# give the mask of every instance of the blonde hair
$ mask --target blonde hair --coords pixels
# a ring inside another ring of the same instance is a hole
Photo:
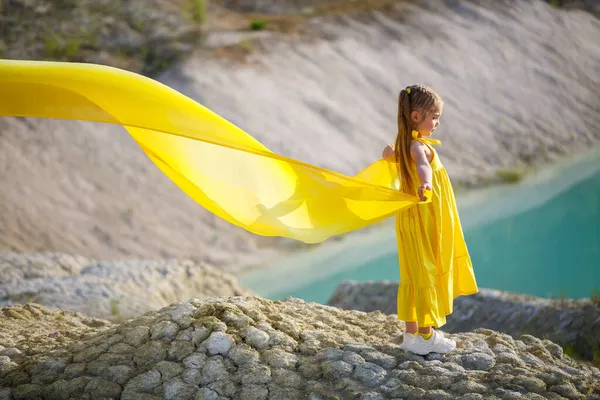
[[[434,109],[443,105],[441,97],[432,89],[424,85],[416,84],[403,89],[399,94],[398,111],[398,132],[395,143],[395,152],[401,185],[401,190],[405,193],[415,195],[414,183],[412,173],[412,160],[410,154],[410,146],[413,140],[412,135],[415,126],[411,118],[411,112],[416,111],[427,113],[433,111]]]

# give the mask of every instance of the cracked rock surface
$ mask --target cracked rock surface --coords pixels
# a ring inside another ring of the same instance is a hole
[[[390,315],[344,310],[294,299],[278,302],[252,297],[193,299],[151,312],[87,338],[35,354],[10,352],[0,357],[0,399],[316,399],[600,399],[600,370],[571,360],[555,343],[525,335],[520,340],[486,329],[450,336],[457,340],[457,350],[445,355],[433,354],[423,357],[399,349],[403,324]]]
[[[549,339],[573,350],[575,354],[587,360],[593,360],[596,353],[600,351],[600,306],[589,299],[549,299],[482,288],[477,294],[455,298],[454,303],[454,311],[448,318],[444,330],[455,333],[472,331],[477,328],[484,328],[501,331],[517,338],[522,334],[529,334]],[[367,312],[378,311],[388,314],[396,314],[397,282],[367,282],[345,281],[340,284],[326,304],[336,307]]]
[[[0,309],[0,370],[5,369],[10,361],[6,357],[11,358],[40,354],[61,346],[79,341],[115,326],[111,322],[90,317],[84,314],[48,308],[34,303],[24,305],[11,306]]]
[[[0,306],[28,303],[32,302],[65,310],[82,312],[90,316],[119,322],[165,306],[192,298],[201,298],[215,296],[253,295],[253,292],[241,286],[235,277],[203,263],[183,260],[160,261],[140,260],[112,261],[100,261],[59,253],[0,253]]]

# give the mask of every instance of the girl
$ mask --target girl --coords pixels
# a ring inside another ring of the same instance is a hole
[[[422,355],[432,352],[447,353],[456,347],[455,341],[445,337],[432,327],[438,328],[446,323],[446,316],[453,312],[453,298],[478,292],[471,262],[464,239],[451,183],[437,153],[432,146],[440,144],[437,140],[428,139],[440,124],[443,103],[439,95],[430,88],[422,85],[412,85],[401,91],[399,98],[398,117],[398,134],[394,146],[388,145],[383,152],[383,159],[397,163],[401,190],[406,193],[419,196],[423,201],[432,198],[430,202],[420,204],[398,213],[396,225],[400,270],[400,280],[397,299],[398,319],[406,322],[406,332],[400,348]]]

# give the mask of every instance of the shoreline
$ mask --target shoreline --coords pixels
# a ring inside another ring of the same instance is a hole
[[[317,281],[316,276],[322,279],[340,272],[382,257],[396,251],[395,230],[392,217],[367,230],[356,231],[335,242],[326,242],[316,248],[303,251],[271,261],[261,266],[240,270],[234,273],[242,285],[266,297],[276,292],[280,292],[308,285],[312,282]],[[470,229],[538,207],[566,190],[600,171],[600,145],[585,153],[566,157],[559,163],[543,166],[533,170],[518,183],[478,188],[471,191],[462,190],[456,194],[463,230]],[[515,195],[522,192],[539,194],[538,198],[523,198]],[[283,282],[283,288],[274,289],[276,282]],[[488,198],[495,199],[501,196],[502,200],[486,202]],[[571,179],[564,179],[566,175]]]

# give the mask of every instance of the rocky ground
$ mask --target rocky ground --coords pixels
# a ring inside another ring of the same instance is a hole
[[[482,288],[477,294],[455,298],[454,311],[447,319],[447,324],[442,328],[452,333],[468,332],[478,328],[485,328],[503,332],[517,338],[524,334],[528,334],[549,339],[562,345],[568,353],[600,365],[600,302],[596,299],[547,299]],[[337,287],[327,304],[339,308],[367,312],[380,311],[387,314],[395,314],[398,282],[365,282],[345,281]]]
[[[204,263],[187,260],[154,261],[148,260],[108,261],[100,261],[59,253],[28,254],[14,253],[0,253],[0,306],[23,304],[31,302],[68,311],[82,312],[89,316],[118,322],[138,316],[148,311],[155,310],[173,303],[193,298],[204,298],[216,296],[230,296],[253,295],[253,292],[241,286],[234,277]]]
[[[2,351],[0,358],[0,399],[84,399],[101,398],[142,399],[453,399],[600,399],[600,370],[573,361],[555,343],[525,335],[518,341],[507,335],[484,329],[452,336],[459,345],[454,352],[445,355],[433,354],[423,357],[399,350],[403,325],[393,317],[376,312],[347,311],[294,299],[275,302],[252,297],[194,299],[158,310],[75,342],[57,343],[54,349],[31,355],[12,347]],[[14,310],[13,316],[25,312]]]
[[[2,307],[0,315],[0,357],[31,356],[49,351],[56,347],[78,342],[111,328],[114,324],[105,320],[93,318],[81,313],[60,310],[33,303]],[[0,364],[5,365],[8,359],[3,357]]]

